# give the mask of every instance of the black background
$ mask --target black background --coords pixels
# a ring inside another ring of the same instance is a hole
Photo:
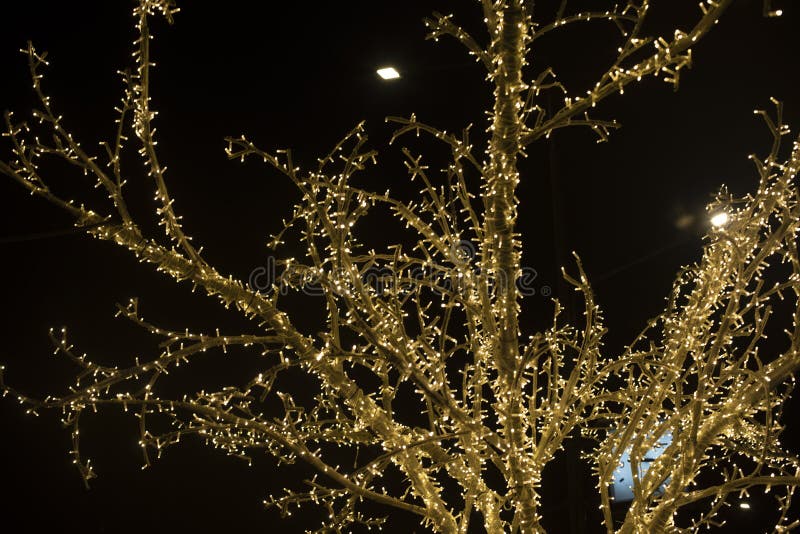
[[[279,230],[297,196],[288,182],[265,166],[226,161],[223,136],[245,133],[265,150],[291,147],[300,166],[309,166],[360,120],[366,120],[372,146],[380,150],[379,165],[365,174],[365,184],[411,195],[396,146],[385,147],[390,131],[383,117],[410,114],[453,132],[473,122],[477,137],[483,132],[491,92],[479,66],[450,41],[425,41],[421,19],[432,11],[450,12],[482,38],[478,2],[381,0],[368,2],[199,2],[182,4],[174,26],[155,22],[153,97],[161,160],[169,166],[168,183],[187,230],[221,272],[243,279],[268,260],[267,236]],[[677,268],[700,258],[706,204],[723,182],[737,195],[754,188],[757,175],[745,156],[768,149],[771,135],[751,110],[770,107],[771,95],[786,102],[786,122],[800,129],[800,100],[797,89],[800,48],[800,9],[790,1],[774,2],[786,12],[779,20],[761,17],[761,1],[736,1],[719,25],[694,49],[694,67],[683,75],[679,92],[659,80],[647,80],[597,107],[597,117],[618,119],[624,126],[606,143],[597,145],[591,132],[577,129],[555,133],[550,144],[533,145],[521,165],[520,224],[524,245],[523,264],[536,270],[537,295],[524,300],[521,321],[524,336],[549,323],[551,306],[541,289],[559,292],[557,269],[573,249],[581,255],[608,324],[607,350],[616,351],[660,310]],[[277,469],[271,459],[259,459],[253,467],[191,442],[169,451],[151,468],[142,472],[135,418],[114,413],[89,418],[83,442],[100,476],[87,492],[69,458],[69,433],[59,428],[57,413],[28,418],[11,400],[0,403],[3,499],[0,504],[3,521],[30,532],[49,528],[83,532],[218,530],[302,531],[302,519],[280,523],[277,512],[263,512],[260,501],[300,475],[298,468]],[[219,306],[139,264],[125,251],[66,232],[72,222],[7,180],[0,181],[4,319],[0,324],[0,353],[9,383],[39,396],[68,385],[68,366],[50,355],[47,328],[68,326],[72,343],[99,361],[122,361],[153,354],[153,344],[132,326],[114,319],[114,304],[138,295],[144,316],[168,328],[210,330],[219,325],[234,332],[253,326],[231,318]],[[129,2],[52,1],[0,4],[0,108],[15,110],[22,119],[32,105],[24,56],[15,52],[29,39],[51,55],[45,86],[68,127],[90,150],[113,135],[114,108],[122,90],[116,71],[129,66],[133,30]],[[584,92],[610,61],[619,42],[613,28],[597,25],[570,28],[536,43],[531,72],[551,64],[572,93]],[[587,479],[585,492],[569,492],[557,471],[546,476],[545,523],[553,533],[566,531],[567,496],[577,496],[589,510],[592,481]],[[653,6],[651,32],[666,35],[676,26],[686,29],[698,12],[694,0]],[[54,190],[99,200],[90,180],[55,164],[49,174]],[[132,159],[129,193],[136,215],[143,220],[153,211],[152,186]],[[197,378],[208,383],[236,383],[236,356],[201,363]],[[313,333],[322,316],[316,305],[289,299],[287,305],[301,329]],[[732,531],[751,531],[759,524],[758,500],[750,512],[733,512]],[[375,68],[395,64],[404,78],[388,83],[377,78]],[[391,239],[391,230],[377,225],[362,229],[365,241]],[[556,3],[536,2],[540,18],[552,16]],[[299,245],[291,241],[279,254],[298,253]],[[790,432],[786,441],[797,452],[799,440]],[[414,518],[399,518],[397,525],[412,525]],[[677,226],[680,219],[694,221],[687,229]]]

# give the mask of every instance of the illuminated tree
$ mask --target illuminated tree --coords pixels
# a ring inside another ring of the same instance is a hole
[[[396,119],[396,140],[409,133],[428,135],[451,151],[451,163],[440,173],[432,173],[419,155],[403,150],[411,179],[421,183],[421,200],[410,202],[356,186],[350,179],[375,160],[360,124],[309,172],[296,166],[289,151],[267,152],[244,137],[227,139],[230,158],[258,158],[293,182],[302,196],[284,230],[300,228],[305,256],[283,260],[281,275],[262,288],[226,276],[209,264],[180,225],[157,153],[149,89],[151,16],[172,17],[176,9],[170,0],[141,0],[136,8],[135,70],[126,74],[116,137],[95,156],[69,133],[41,87],[45,56],[30,45],[26,51],[38,104],[31,126],[7,114],[5,136],[13,155],[0,165],[0,172],[67,212],[89,236],[125,247],[142,262],[221,301],[232,312],[257,320],[261,330],[243,335],[165,330],[141,318],[135,299],[118,312],[162,341],[154,358],[119,366],[105,366],[75,351],[64,334],[52,336],[56,351],[72,360],[79,370],[71,391],[37,399],[3,386],[30,410],[59,409],[73,430],[74,461],[87,481],[94,472],[79,450],[80,413],[117,404],[138,413],[144,461],[187,435],[199,434],[208,444],[244,458],[264,452],[288,463],[303,461],[320,476],[266,503],[288,514],[296,506],[321,506],[330,514],[320,531],[340,531],[355,523],[376,527],[383,521],[365,501],[417,514],[435,532],[466,532],[478,516],[486,532],[540,532],[541,474],[569,438],[581,433],[596,443],[588,456],[594,466],[605,528],[610,532],[656,532],[678,529],[673,520],[678,510],[703,503],[687,530],[710,526],[727,499],[753,488],[777,489],[778,532],[800,526],[788,516],[792,492],[800,482],[800,462],[780,446],[781,413],[799,365],[800,263],[795,236],[800,222],[796,176],[800,162],[800,143],[781,143],[789,133],[777,101],[775,115],[761,112],[775,141],[765,158],[753,157],[760,179],[757,191],[740,199],[722,192],[708,211],[716,216],[700,261],[679,274],[666,308],[620,355],[604,352],[602,317],[579,259],[563,275],[584,300],[581,324],[567,323],[557,302],[551,328],[528,336],[519,330],[521,243],[516,231],[518,163],[528,145],[546,140],[554,130],[573,126],[590,127],[603,142],[617,123],[594,117],[594,106],[650,75],[677,86],[681,70],[690,64],[691,48],[715,25],[732,0],[706,1],[690,31],[676,30],[669,40],[645,34],[648,0],[632,0],[609,11],[569,13],[565,1],[551,21],[536,24],[531,1],[481,1],[489,38],[483,45],[445,15],[426,20],[431,37],[454,36],[485,68],[494,91],[486,146],[472,145],[468,128],[456,136],[409,117]],[[618,56],[586,94],[571,94],[549,67],[528,79],[526,65],[538,37],[587,20],[616,25],[622,35]],[[178,396],[161,390],[159,378],[175,368],[191,366],[198,353],[244,346],[265,355],[265,366],[247,382],[213,392],[190,388]],[[157,218],[165,236],[146,235],[125,204],[123,154],[134,143],[156,188]],[[114,208],[68,200],[51,191],[38,163],[48,158],[64,160],[91,177],[107,192]],[[276,302],[285,289],[305,290],[319,287],[327,313],[327,328],[315,336],[303,335]],[[415,239],[373,250],[357,241],[359,223],[381,208],[390,210]],[[631,463],[633,500],[621,526],[614,523],[609,486],[623,456]],[[298,368],[316,380],[319,389],[310,405],[274,387],[279,374]],[[791,302],[784,346],[764,348],[775,300]],[[426,426],[403,424],[395,414],[398,404],[424,405]],[[562,95],[564,104],[551,110],[543,103],[550,95]],[[446,496],[449,487],[458,488],[457,503]],[[285,237],[282,231],[270,244],[277,248]],[[400,475],[400,489],[385,480]],[[780,15],[765,3],[766,14]]]

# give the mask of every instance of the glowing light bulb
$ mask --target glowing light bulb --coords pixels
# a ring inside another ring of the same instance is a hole
[[[729,221],[729,215],[725,212],[720,212],[713,215],[710,220],[711,224],[715,227],[719,228],[725,226]]]
[[[400,78],[399,72],[393,67],[382,67],[376,71],[379,76],[384,80],[388,80]]]
[[[740,502],[739,505],[740,508],[745,510],[749,510],[751,507],[749,503],[747,502]]]

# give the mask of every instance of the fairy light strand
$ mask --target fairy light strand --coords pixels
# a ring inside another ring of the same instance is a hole
[[[547,139],[558,128],[587,127],[604,142],[619,123],[593,115],[602,101],[651,76],[678,87],[681,71],[691,64],[691,49],[717,22],[731,0],[705,0],[693,28],[666,36],[645,35],[648,0],[631,0],[608,11],[566,13],[565,2],[552,20],[538,21],[523,0],[481,1],[489,42],[481,43],[445,14],[426,19],[430,38],[453,37],[482,65],[494,90],[485,147],[470,140],[470,126],[455,135],[410,117],[389,117],[398,126],[392,144],[411,134],[426,135],[449,148],[452,158],[444,169],[431,170],[424,157],[402,148],[410,180],[421,185],[419,199],[410,202],[354,185],[350,180],[376,161],[377,152],[368,148],[364,124],[356,125],[314,168],[300,169],[289,150],[265,151],[243,136],[226,139],[230,159],[261,161],[294,183],[301,198],[269,246],[278,251],[292,228],[306,247],[301,257],[283,257],[273,295],[262,293],[208,265],[180,223],[156,149],[149,84],[152,34],[148,20],[159,15],[171,22],[178,9],[171,0],[140,0],[133,12],[136,30],[132,74],[124,74],[114,141],[101,144],[105,165],[69,133],[42,86],[47,57],[30,45],[24,49],[39,106],[30,125],[5,114],[10,160],[0,160],[0,172],[68,213],[89,236],[127,248],[140,262],[207,293],[231,311],[257,320],[259,331],[237,334],[164,329],[144,319],[135,298],[116,313],[159,340],[156,351],[125,366],[104,366],[76,350],[65,331],[50,331],[55,354],[71,361],[78,370],[70,391],[36,400],[2,382],[3,391],[32,413],[58,409],[72,436],[72,459],[86,481],[95,476],[94,466],[80,451],[80,414],[115,404],[137,416],[144,467],[181,440],[196,439],[249,463],[264,453],[283,463],[305,462],[318,476],[263,502],[288,517],[301,506],[319,506],[328,513],[320,531],[342,531],[356,524],[381,530],[387,518],[370,516],[361,505],[364,499],[419,515],[423,525],[437,532],[466,533],[476,511],[486,532],[541,532],[542,472],[576,430],[595,441],[587,457],[594,467],[605,527],[614,532],[610,480],[624,453],[631,458],[634,497],[620,532],[651,532],[674,529],[677,511],[705,500],[708,506],[693,517],[689,532],[714,525],[725,505],[758,488],[779,493],[776,532],[787,532],[799,524],[788,516],[792,493],[800,481],[800,462],[780,445],[781,413],[800,363],[800,261],[796,240],[800,218],[796,177],[800,164],[800,143],[786,143],[789,132],[777,100],[774,113],[759,111],[774,139],[766,157],[752,157],[760,180],[755,193],[737,199],[722,190],[708,212],[713,218],[701,260],[679,274],[664,311],[621,354],[609,355],[603,346],[603,316],[579,259],[562,275],[583,299],[583,321],[568,325],[557,301],[551,328],[525,337],[518,323],[522,241],[516,231],[518,163],[527,145]],[[617,56],[586,94],[574,94],[549,66],[526,79],[532,47],[543,35],[586,22],[614,24],[622,36]],[[188,389],[180,396],[165,395],[160,378],[190,368],[200,353],[226,353],[234,347],[261,355],[262,367],[250,380],[214,391]],[[131,132],[138,142],[137,153],[155,187],[156,217],[164,234],[146,236],[127,208],[123,192],[127,179],[121,163]],[[321,286],[328,318],[325,332],[303,336],[274,300],[279,290],[302,288],[311,281]],[[106,190],[111,204],[94,206],[53,194],[38,166],[44,158],[63,159]],[[409,244],[387,244],[383,250],[369,249],[356,238],[358,229],[374,210],[387,210],[416,238]],[[320,386],[309,407],[275,385],[288,369],[301,369]],[[783,351],[766,351],[765,341],[779,299],[789,299],[794,306]],[[395,409],[400,402],[421,407],[428,424],[417,426],[399,421]],[[674,439],[655,460],[644,457],[667,431]],[[380,288],[363,274],[378,271],[391,275]],[[352,465],[331,459],[330,447],[353,456]],[[446,487],[459,485],[461,509],[447,497]],[[551,111],[541,103],[555,93],[564,103]],[[402,492],[385,490],[388,478],[401,477]],[[500,488],[486,475],[490,468],[505,480]],[[375,379],[372,387],[358,377],[366,371]],[[766,15],[782,14],[765,1]]]

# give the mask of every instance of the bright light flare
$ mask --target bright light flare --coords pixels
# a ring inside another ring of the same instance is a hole
[[[393,67],[381,67],[376,72],[381,78],[385,80],[390,80],[400,78],[399,72]]]
[[[713,215],[710,220],[711,224],[715,227],[719,228],[725,226],[729,221],[729,215],[725,212],[720,212]]]
[[[747,510],[749,510],[751,507],[749,503],[745,502],[740,502],[739,505],[740,509]]]

